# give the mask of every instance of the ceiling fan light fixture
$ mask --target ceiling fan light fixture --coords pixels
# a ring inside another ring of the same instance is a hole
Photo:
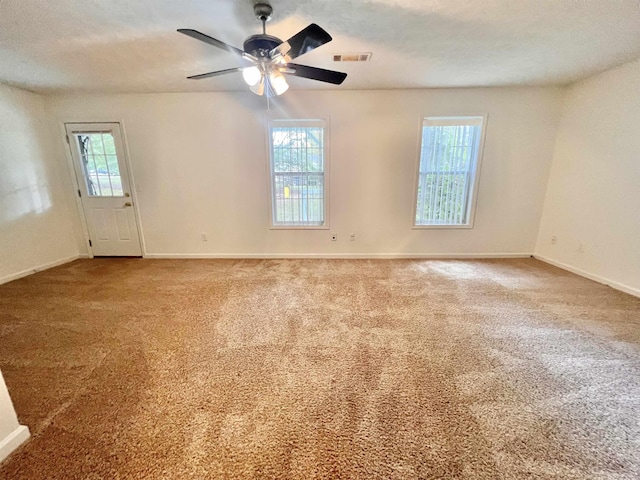
[[[288,90],[289,86],[283,74],[276,70],[272,70],[269,74],[269,82],[272,88],[274,93],[279,96],[286,92]]]
[[[250,87],[250,90],[255,94],[260,96],[264,95],[265,89],[265,81],[261,81],[255,85]]]
[[[242,74],[245,82],[251,87],[252,87],[260,83],[262,79],[262,74],[260,70],[257,66],[252,66],[243,69]]]
[[[251,35],[244,41],[242,50],[194,29],[178,29],[178,32],[233,54],[240,58],[244,65],[187,77],[189,79],[198,80],[241,71],[245,82],[256,95],[270,97],[282,95],[288,90],[289,86],[284,75],[291,75],[340,86],[348,74],[305,65],[293,64],[291,61],[333,40],[326,31],[313,22],[285,41],[266,33],[266,22],[270,19],[273,9],[266,1],[253,0],[255,16],[262,22],[262,33]]]

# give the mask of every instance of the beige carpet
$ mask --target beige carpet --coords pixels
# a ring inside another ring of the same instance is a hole
[[[640,300],[531,259],[491,261],[343,260],[174,260],[98,259],[78,261],[0,286],[0,364],[21,421],[30,427],[34,437],[0,466],[0,479],[180,479],[184,478],[371,479],[640,479]]]

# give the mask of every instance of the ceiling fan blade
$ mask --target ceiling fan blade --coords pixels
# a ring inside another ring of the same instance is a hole
[[[237,55],[243,57],[245,52],[224,42],[192,29],[178,29],[177,31],[193,38],[204,42]]]
[[[226,74],[240,71],[243,69],[241,68],[231,68],[229,69],[222,70],[191,76],[187,77],[187,79],[194,79],[198,80]]]
[[[291,74],[297,76],[334,84],[339,85],[344,81],[348,74],[345,73],[329,70],[303,65],[288,63],[282,73]]]
[[[289,59],[293,59],[306,53],[318,47],[331,41],[332,37],[323,29],[316,24],[311,24],[284,42],[273,49],[270,53],[271,59],[278,54],[285,56],[286,55]]]

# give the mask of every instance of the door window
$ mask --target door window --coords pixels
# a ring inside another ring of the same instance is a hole
[[[84,178],[89,196],[106,197],[118,197],[124,194],[113,135],[109,132],[84,132],[73,134],[77,143],[81,158]]]

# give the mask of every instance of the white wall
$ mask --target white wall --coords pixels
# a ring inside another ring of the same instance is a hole
[[[28,428],[19,424],[13,405],[10,398],[1,372],[0,373],[0,462],[21,444],[29,438],[29,432]]]
[[[550,176],[536,250],[539,256],[627,291],[640,295],[640,60],[572,85],[567,92]],[[551,244],[551,236],[557,236],[557,244]]]
[[[77,256],[79,252],[73,231],[73,220],[65,193],[70,187],[63,180],[69,177],[66,168],[51,150],[52,145],[48,131],[44,103],[41,96],[0,84],[0,283]]]
[[[561,106],[561,88],[499,88],[479,89],[364,91],[289,91],[272,106],[272,114],[303,118],[327,118],[330,123],[330,231],[269,230],[268,164],[264,126],[266,101],[248,92],[47,97],[47,104],[60,153],[64,152],[60,122],[123,121],[136,185],[147,255],[332,255],[527,254],[533,253]],[[411,230],[413,199],[421,118],[426,115],[489,114],[474,229]],[[338,242],[330,242],[330,232],[338,233]],[[354,243],[347,240],[351,231],[358,237]],[[201,242],[201,232],[208,234],[208,242]]]

